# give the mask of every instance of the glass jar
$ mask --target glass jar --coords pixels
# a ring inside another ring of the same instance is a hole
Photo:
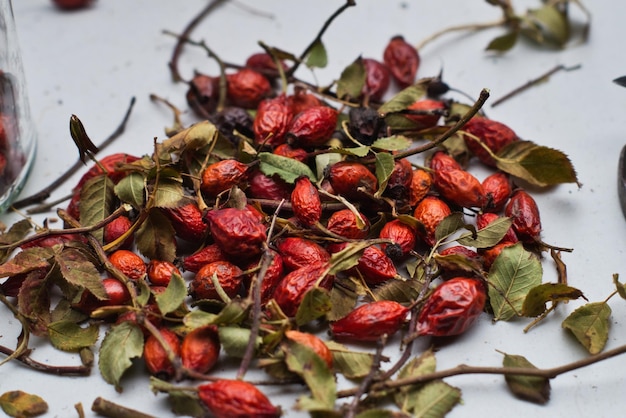
[[[36,143],[36,131],[31,119],[30,111],[20,49],[18,42],[11,0],[0,0],[0,212],[6,210],[21,190],[28,176],[35,155]]]

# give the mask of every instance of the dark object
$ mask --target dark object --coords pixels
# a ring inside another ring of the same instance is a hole
[[[620,154],[618,169],[618,195],[621,208],[625,217],[626,215],[626,146],[624,146]]]
[[[626,87],[626,76],[622,76],[613,80],[613,82],[623,87]]]

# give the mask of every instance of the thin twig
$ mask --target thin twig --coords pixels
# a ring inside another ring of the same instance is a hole
[[[358,388],[357,393],[355,393],[354,397],[345,415],[346,418],[353,418],[356,416],[361,396],[367,392],[375,380],[380,369],[380,365],[382,357],[382,353],[387,339],[386,333],[377,342],[377,347],[369,373],[362,381]]]
[[[68,376],[86,376],[90,375],[91,367],[82,365],[78,366],[59,366],[51,365],[39,362],[33,359],[28,355],[30,350],[29,350],[15,357],[14,359],[35,370],[50,374]],[[0,353],[10,356],[14,355],[14,350],[4,346],[0,345]]]
[[[36,203],[40,203],[50,197],[51,193],[55,190],[71,177],[77,171],[83,166],[83,164],[80,159],[79,160],[51,184],[33,195],[19,200],[12,204],[12,208],[19,209]],[[109,145],[120,136],[121,136],[124,131],[132,110],[136,101],[135,97],[132,97],[128,108],[121,123],[113,133],[98,146],[98,151],[101,151]]]
[[[578,65],[567,67],[563,65],[558,65],[553,68],[545,73],[536,78],[535,78],[516,88],[502,97],[496,100],[492,103],[491,107],[495,107],[503,102],[532,87],[547,80],[550,76],[560,71],[572,71],[581,68],[581,64]]]
[[[92,405],[91,410],[99,415],[106,417],[115,418],[154,418],[153,416],[116,404],[101,397],[97,397],[94,401]]]
[[[416,47],[417,50],[420,51],[429,43],[440,37],[449,33],[461,31],[477,31],[491,28],[500,26],[506,24],[506,19],[503,18],[496,21],[479,24],[466,24],[449,27],[441,30],[432,34],[426,38],[421,41]]]

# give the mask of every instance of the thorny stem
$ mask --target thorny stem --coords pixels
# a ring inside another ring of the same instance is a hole
[[[88,376],[91,371],[91,367],[82,365],[80,366],[55,366],[39,362],[33,359],[28,355],[30,351],[28,348],[26,351],[12,358],[35,370],[38,371],[50,374],[68,376]],[[0,352],[11,357],[16,353],[16,351],[4,346],[0,345]]]
[[[189,23],[185,28],[182,34],[178,39],[174,48],[170,62],[168,63],[172,76],[173,81],[178,82],[183,81],[183,80],[178,69],[178,61],[183,49],[185,42],[187,42],[189,36],[198,24],[214,10],[228,1],[226,0],[213,0],[192,20]]]
[[[571,67],[567,67],[561,64],[554,67],[540,76],[530,80],[524,84],[516,88],[495,101],[491,105],[491,107],[495,107],[507,100],[532,87],[540,83],[547,81],[548,78],[554,74],[560,71],[573,71],[579,69],[583,65],[579,64]]]
[[[323,35],[326,31],[335,18],[348,8],[356,5],[355,0],[346,0],[345,4],[343,5],[330,16],[326,21],[320,30],[317,35],[309,45],[305,49],[300,56],[298,60],[294,64],[287,72],[288,77],[292,76],[298,68],[304,59],[321,39]]]
[[[394,389],[409,385],[424,383],[448,377],[469,374],[486,374],[507,375],[530,376],[540,377],[548,379],[552,379],[558,376],[599,362],[622,354],[626,353],[626,345],[622,345],[614,349],[559,366],[547,369],[507,367],[494,367],[472,366],[462,364],[452,368],[416,376],[390,381],[380,382],[372,385],[370,393],[378,391],[384,391],[390,389]],[[358,387],[337,392],[337,397],[341,398],[353,396],[358,393]]]
[[[83,167],[83,164],[79,158],[73,166],[72,166],[58,178],[48,186],[36,193],[28,197],[18,200],[12,204],[12,208],[19,209],[36,203],[40,203],[50,197],[51,193],[68,180],[78,170]],[[128,108],[121,123],[113,133],[98,146],[98,151],[101,151],[123,134],[136,100],[135,97],[132,97]]]
[[[101,397],[97,397],[94,401],[92,405],[91,410],[99,415],[106,417],[115,418],[154,418],[153,416],[119,405],[112,402]]]

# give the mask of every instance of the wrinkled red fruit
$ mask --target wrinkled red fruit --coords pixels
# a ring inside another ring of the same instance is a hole
[[[270,95],[272,91],[271,85],[267,78],[258,72],[248,68],[244,68],[232,74],[227,74],[227,96],[228,100],[232,105],[248,109],[253,109],[257,107],[261,101]]]
[[[369,232],[370,224],[369,220],[364,216],[360,214],[358,215],[362,222],[361,227],[357,220],[357,216],[351,209],[343,209],[333,213],[329,218],[326,226],[328,230],[336,234],[349,239],[361,239],[366,238]]]
[[[281,416],[280,409],[272,405],[268,398],[252,384],[241,380],[220,380],[202,385],[198,386],[198,395],[203,404],[207,407],[214,418],[253,417],[272,418]]]
[[[512,226],[518,238],[523,242],[532,243],[537,241],[540,237],[542,226],[538,207],[533,197],[524,190],[518,189],[513,195],[505,207],[505,215],[511,218],[513,223]]]
[[[293,116],[287,99],[283,94],[278,97],[264,100],[259,104],[253,125],[253,129],[255,136],[255,142],[259,144],[266,144],[271,146],[275,146],[284,143],[286,134]]]
[[[447,168],[449,169],[434,170],[433,175],[433,184],[442,197],[447,201],[455,205],[466,208],[475,207],[482,207],[486,201],[485,194],[482,184],[476,177],[467,171],[460,169]]]
[[[433,196],[427,196],[421,201],[415,209],[413,216],[422,224],[424,228],[418,230],[418,234],[431,248],[436,242],[435,233],[436,229],[440,222],[452,213],[450,207],[442,200]]]
[[[93,0],[52,0],[55,6],[61,9],[66,10],[75,10],[88,7],[95,1]]]
[[[282,257],[279,253],[271,249],[269,251],[272,256],[272,260],[267,269],[261,283],[260,292],[260,298],[263,305],[270,300],[276,288],[284,276],[284,265]],[[255,269],[254,273],[250,274],[246,279],[249,282],[257,275],[261,266],[261,260],[255,260],[245,268],[246,271]]]
[[[325,144],[331,137],[336,128],[338,115],[336,110],[327,106],[314,106],[306,109],[295,115],[290,125],[287,133],[288,137],[294,138],[298,144],[305,148],[319,147]]]
[[[358,259],[357,269],[363,276],[367,284],[374,286],[395,278],[398,277],[397,270],[393,261],[383,250],[375,246],[370,246],[364,250],[363,255]]]
[[[312,183],[308,177],[301,177],[296,180],[295,186],[291,194],[291,205],[295,216],[301,224],[309,228],[319,222],[322,212],[321,200],[317,189]]]
[[[371,101],[380,102],[390,86],[391,75],[389,70],[386,65],[374,59],[364,58],[362,62],[364,66],[366,75],[365,83],[362,89],[362,95],[369,98]]]
[[[462,277],[456,277],[442,283],[436,288],[426,302],[419,314],[416,329],[419,335],[429,335],[439,337],[459,335],[464,332],[473,324],[483,311],[486,300],[486,292],[483,283],[477,279]]]
[[[500,218],[500,216],[494,213],[486,212],[488,213],[482,213],[477,215],[476,220],[476,225],[478,229],[482,229],[487,227],[491,223]],[[512,226],[511,226],[506,233],[500,242],[510,242],[514,243],[518,242],[518,238]]]
[[[104,228],[103,239],[105,244],[111,243],[124,235],[130,229],[132,225],[132,221],[126,216],[121,215],[110,222],[106,224]],[[125,239],[123,243],[120,244],[119,248],[126,249],[132,248],[133,240],[133,233]]]
[[[327,250],[319,244],[309,239],[298,237],[288,237],[278,241],[275,246],[282,257],[284,265],[287,270],[295,270],[308,265],[320,262],[325,262],[329,260],[330,256]]]
[[[243,271],[235,265],[227,261],[216,261],[202,267],[195,275],[189,286],[189,293],[195,300],[204,299],[220,300],[221,299],[212,280],[213,276],[216,275],[217,280],[224,291],[231,298],[237,295],[241,289],[243,277]]]
[[[504,146],[518,140],[516,133],[510,128],[504,124],[484,117],[476,116],[466,123],[462,130],[476,137],[496,155]],[[490,166],[495,166],[495,162],[486,150],[482,147],[480,143],[468,135],[464,135],[465,142],[470,151],[483,163]]]
[[[215,197],[219,194],[230,189],[230,188],[239,184],[245,180],[248,168],[249,167],[245,164],[233,159],[227,159],[211,164],[203,171],[201,185],[200,184],[201,191],[210,197]]]
[[[145,341],[143,353],[143,358],[149,373],[163,380],[169,380],[174,376],[175,372],[174,366],[168,357],[167,352],[156,337],[151,334]],[[180,356],[180,341],[178,336],[172,331],[166,328],[161,328],[159,331],[161,336],[171,350],[176,356]]]
[[[401,88],[405,88],[414,83],[416,75],[420,62],[420,58],[417,50],[411,45],[401,36],[395,36],[390,41],[385,48],[383,56],[384,62],[391,73],[394,79]]]
[[[296,315],[298,308],[301,304],[302,300],[307,292],[317,285],[323,289],[330,290],[334,281],[334,277],[325,274],[329,266],[327,262],[316,262],[305,266],[293,271],[288,274],[281,280],[276,289],[273,296],[278,305],[287,316],[292,317]]]
[[[501,212],[512,193],[512,187],[510,177],[505,173],[501,172],[497,172],[486,177],[482,182],[483,189],[485,194],[485,202],[483,210],[487,212]]]
[[[397,219],[395,219],[385,223],[379,234],[379,238],[389,240],[393,243],[387,243],[381,244],[381,246],[389,257],[395,260],[399,260],[409,255],[409,254],[415,247],[417,243],[417,231],[409,225]]]
[[[217,261],[226,261],[226,256],[217,244],[209,244],[192,254],[183,258],[183,267],[185,271],[198,272],[202,266]]]
[[[149,281],[152,285],[161,286],[167,286],[169,283],[173,274],[181,275],[178,269],[173,263],[166,261],[153,259],[148,262],[147,267],[147,276]]]
[[[425,129],[435,127],[441,118],[443,112],[446,108],[445,104],[441,101],[429,99],[423,99],[415,102],[408,106],[406,110],[413,111],[406,114],[406,117],[416,124],[418,129]]]
[[[328,347],[320,338],[312,334],[295,330],[289,330],[285,332],[285,337],[290,340],[305,346],[313,350],[326,364],[330,369],[333,364],[333,358],[331,350]]]
[[[351,312],[346,316],[339,320],[330,324],[331,331],[334,337],[341,339],[347,339],[357,341],[377,341],[381,336],[386,335],[391,336],[400,329],[404,322],[409,311],[410,310],[397,302],[384,300],[362,305]]]
[[[248,187],[246,190],[246,195],[253,198],[260,199],[276,200],[277,201],[284,199],[288,200],[290,198],[291,192],[289,185],[278,176],[268,176],[259,170],[253,170],[249,177],[248,183]]]
[[[181,360],[184,367],[198,373],[204,374],[211,370],[218,361],[220,350],[220,343],[216,326],[209,325],[196,328],[184,336],[181,346]]]
[[[204,222],[203,215],[196,202],[190,202],[174,208],[167,208],[163,209],[171,223],[177,236],[185,240],[194,242],[197,241],[201,241],[206,237],[208,229],[208,225]]]
[[[260,218],[251,211],[246,209],[228,208],[210,210],[206,215],[212,236],[215,242],[225,254],[242,259],[251,258],[261,253],[266,237],[266,228],[263,224]]]
[[[378,185],[376,176],[364,165],[357,162],[344,161],[333,164],[328,171],[328,178],[333,189],[336,193],[350,200],[359,200],[365,195],[371,195],[376,192]]]

